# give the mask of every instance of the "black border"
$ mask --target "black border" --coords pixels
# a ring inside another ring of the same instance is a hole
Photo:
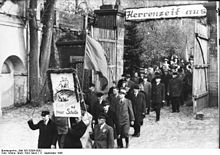
[[[75,69],[69,68],[59,68],[57,69],[48,69],[47,74],[48,83],[48,87],[50,91],[50,95],[53,102],[54,101],[53,96],[52,82],[51,78],[50,74],[51,76],[51,73],[59,74],[62,73],[72,73],[73,75],[74,84],[76,99],[77,97],[77,102],[79,102],[79,94],[77,93],[78,91],[77,92],[78,86],[78,82],[76,77],[77,75],[77,71]]]

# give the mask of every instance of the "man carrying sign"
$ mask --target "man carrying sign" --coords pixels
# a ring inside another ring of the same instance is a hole
[[[86,124],[83,122],[81,117],[76,117],[74,118],[70,118],[71,126],[72,127],[68,129],[68,132],[66,136],[64,141],[64,145],[63,148],[82,148],[82,144],[80,140],[80,139],[84,134],[87,128]]]

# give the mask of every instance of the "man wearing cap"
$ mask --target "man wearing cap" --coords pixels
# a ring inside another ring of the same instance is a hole
[[[158,75],[156,75],[155,78],[155,83],[152,84],[152,108],[156,113],[156,121],[159,121],[160,119],[160,112],[161,108],[165,101],[165,87],[163,83],[161,83],[161,77]]]
[[[112,127],[114,132],[114,138],[115,140],[117,135],[116,132],[116,115],[115,111],[112,111],[111,106],[109,103],[109,101],[105,100],[104,101],[103,99],[102,104],[104,110],[103,115],[105,115],[106,119],[106,124]]]
[[[98,123],[98,116],[101,115],[99,114],[103,112],[103,105],[102,107],[103,95],[105,95],[101,92],[97,92],[96,94],[98,98],[97,102],[95,103],[94,108],[92,112],[93,118],[93,123],[96,124]]]
[[[152,87],[151,82],[148,81],[148,76],[146,75],[144,75],[143,83],[143,87],[142,91],[145,93],[145,97],[146,103],[147,113],[145,114],[149,114],[150,112],[151,98],[151,91]]]
[[[116,121],[117,139],[117,144],[119,148],[123,148],[123,143],[122,139],[125,138],[126,144],[126,148],[128,148],[129,144],[129,134],[130,124],[133,125],[134,125],[134,120],[135,120],[133,111],[131,101],[126,98],[125,99],[126,91],[125,89],[120,89],[119,94],[120,100],[116,107]]]
[[[168,95],[167,94],[168,88],[167,90],[168,86],[168,83],[169,81],[172,77],[169,72],[168,70],[163,70],[162,72],[161,81],[165,86],[165,99],[168,107],[169,105],[170,107],[170,100]]]
[[[85,103],[88,107],[88,112],[93,115],[94,113],[94,106],[97,102],[98,100],[95,90],[95,86],[92,82],[89,86],[89,90],[90,91],[86,92],[85,99]]]
[[[119,91],[118,87],[113,87],[113,93],[108,99],[110,103],[110,108],[115,114],[116,110],[116,106],[118,103],[120,99],[119,96]]]
[[[128,86],[131,90],[132,89],[135,83],[135,82],[132,81],[131,78],[130,74],[127,74],[125,75],[126,77],[127,88]]]
[[[94,131],[91,135],[91,139],[95,140],[94,141],[93,148],[113,148],[114,146],[114,135],[113,128],[110,126],[106,124],[106,120],[105,115],[101,114],[100,116],[99,114],[98,120],[98,124],[94,126]]]
[[[135,72],[132,78],[132,81],[136,84],[140,83],[139,82],[139,79],[138,72]]]
[[[63,148],[82,148],[82,144],[80,139],[84,134],[86,132],[87,126],[82,120],[82,119],[81,115],[80,117],[71,117],[70,120],[71,127],[68,130],[68,132],[65,138],[64,144]]]
[[[41,120],[36,124],[33,123],[33,119],[31,118],[28,122],[29,127],[33,130],[39,129],[38,146],[38,148],[55,148],[57,139],[57,129],[55,124],[50,118],[50,112],[47,110],[43,111],[42,110],[41,117],[42,115],[42,120]]]
[[[120,88],[122,87],[122,84],[125,80],[126,82],[126,74],[122,74],[122,78],[118,81],[118,83],[117,87]]]
[[[167,93],[170,97],[172,106],[172,110],[173,114],[175,112],[180,112],[179,108],[180,104],[180,99],[182,91],[182,81],[179,77],[178,79],[178,74],[177,72],[173,72],[172,77],[169,81],[168,86],[168,91]]]
[[[116,81],[113,81],[112,83],[112,87],[109,88],[108,94],[108,98],[111,98],[112,95],[114,95],[113,92],[113,90],[117,85]]]
[[[143,119],[146,113],[146,102],[144,93],[140,92],[140,90],[139,85],[135,84],[133,88],[133,93],[131,94],[131,98],[132,106],[135,118],[134,127],[134,134],[131,136],[138,137],[140,136],[140,132],[141,124],[143,124]]]

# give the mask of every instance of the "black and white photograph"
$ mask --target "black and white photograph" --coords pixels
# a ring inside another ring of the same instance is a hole
[[[186,150],[186,149],[201,150],[200,155],[205,149],[219,152],[220,144],[219,120],[220,46],[220,2],[211,0],[96,0],[0,0],[0,154],[55,154],[88,153],[98,149],[103,153],[109,153],[108,149],[114,150],[114,153],[137,153],[163,153],[177,149]]]

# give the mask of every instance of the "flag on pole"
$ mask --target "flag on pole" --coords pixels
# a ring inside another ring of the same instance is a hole
[[[100,75],[101,81],[103,81],[101,88],[103,90],[105,89],[108,84],[108,75],[107,70],[108,72],[108,66],[106,57],[106,53],[104,49],[103,48],[100,43],[93,38],[87,35],[86,38],[85,52],[84,61],[84,69],[89,69],[93,70]]]

